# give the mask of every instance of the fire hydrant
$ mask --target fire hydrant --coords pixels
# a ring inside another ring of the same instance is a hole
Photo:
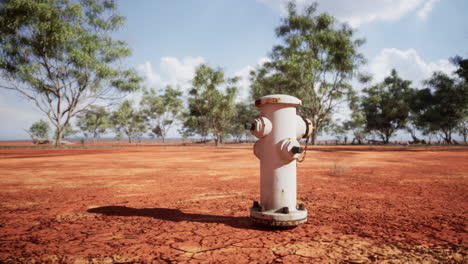
[[[302,204],[297,207],[296,194],[296,161],[304,150],[299,143],[300,138],[308,138],[313,130],[310,120],[296,114],[296,108],[302,104],[301,100],[292,96],[280,94],[266,95],[255,101],[255,105],[260,109],[260,115],[250,123],[246,123],[246,128],[250,129],[251,133],[259,139],[254,146],[254,155],[260,159],[260,202],[255,201],[250,211],[250,216],[253,221],[262,225],[292,227],[307,222],[307,211]]]

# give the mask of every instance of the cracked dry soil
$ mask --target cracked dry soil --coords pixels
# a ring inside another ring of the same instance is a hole
[[[251,145],[231,145],[226,147],[158,146],[93,149],[0,149],[0,263],[467,263],[467,200],[468,147],[399,148],[395,147],[311,147],[306,160],[298,166],[298,198],[309,211],[308,223],[289,230],[270,230],[253,225],[248,218],[248,209],[254,200],[259,200],[259,163],[252,153]]]

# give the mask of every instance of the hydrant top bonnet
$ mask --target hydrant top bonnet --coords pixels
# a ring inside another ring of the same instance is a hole
[[[287,95],[281,94],[272,94],[274,95],[270,95],[264,96],[256,100],[255,99],[255,104],[257,107],[264,104],[288,104],[295,105],[299,106],[302,105],[302,101],[299,99],[295,97]]]

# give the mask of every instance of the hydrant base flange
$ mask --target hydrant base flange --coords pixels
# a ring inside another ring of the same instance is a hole
[[[307,218],[299,220],[291,221],[284,221],[268,220],[255,218],[251,217],[252,221],[255,223],[260,224],[265,226],[278,227],[294,227],[307,222]]]
[[[291,227],[299,225],[307,222],[307,210],[294,210],[286,214],[273,211],[259,211],[258,208],[250,208],[250,217],[253,222],[269,226],[282,226],[287,227],[287,226]]]

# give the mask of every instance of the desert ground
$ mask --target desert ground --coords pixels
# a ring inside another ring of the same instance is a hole
[[[0,263],[467,263],[468,165],[468,147],[313,146],[308,148],[306,160],[298,165],[298,201],[306,205],[309,212],[308,222],[293,229],[269,229],[252,224],[248,217],[248,210],[254,200],[259,200],[259,162],[252,153],[252,144],[215,146],[146,145],[113,147],[91,147],[84,149],[52,149],[6,148],[0,150]]]

